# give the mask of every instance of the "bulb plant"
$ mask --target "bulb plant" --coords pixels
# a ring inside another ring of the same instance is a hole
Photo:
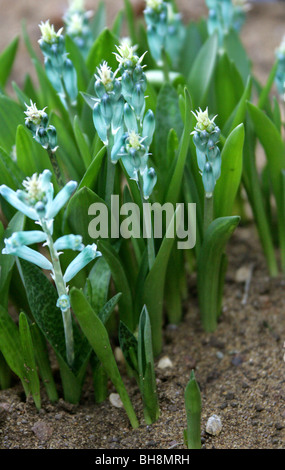
[[[41,407],[40,386],[42,381],[51,401],[56,401],[59,395],[51,370],[47,345],[54,350],[59,367],[64,400],[79,403],[86,372],[92,370],[95,401],[103,401],[108,394],[108,379],[118,391],[132,427],[139,424],[112,350],[111,336],[117,336],[124,355],[128,373],[135,378],[142,399],[146,424],[159,420],[159,395],[156,389],[155,359],[162,352],[164,324],[183,322],[183,301],[189,297],[188,277],[196,274],[201,322],[206,332],[214,332],[221,317],[227,261],[226,245],[240,221],[246,221],[240,193],[245,188],[271,275],[276,275],[285,265],[284,189],[285,177],[283,126],[278,98],[271,99],[270,92],[275,80],[278,92],[282,95],[282,46],[264,88],[253,75],[250,62],[237,33],[244,19],[245,2],[209,1],[210,19],[185,24],[174,1],[148,0],[145,5],[143,27],[137,23],[130,1],[125,0],[125,10],[130,38],[122,38],[122,11],[118,14],[112,26],[106,29],[104,2],[100,4],[92,19],[81,1],[70,1],[63,19],[64,27],[56,31],[49,21],[41,21],[40,58],[23,27],[23,36],[38,78],[38,86],[29,75],[23,85],[12,83],[16,97],[10,97],[6,86],[17,51],[17,38],[0,56],[0,179],[1,211],[0,238],[1,247],[0,308],[0,386],[7,386],[12,371],[18,376],[27,395],[32,394],[37,408]],[[199,393],[192,373],[185,398],[189,419],[186,443],[189,448],[199,447]],[[256,149],[259,140],[265,150],[267,162],[261,176],[257,172]],[[156,233],[156,206],[172,209],[171,216],[162,220],[158,237]],[[12,301],[19,314],[19,321],[14,323],[7,309]],[[102,228],[95,208],[100,206],[109,226]],[[196,229],[191,232],[192,216],[187,207],[195,203]],[[193,244],[180,249],[179,245],[191,233]],[[139,210],[130,216],[128,209],[134,203]],[[280,264],[275,252],[276,246],[280,249]],[[142,210],[150,207],[150,217]]]

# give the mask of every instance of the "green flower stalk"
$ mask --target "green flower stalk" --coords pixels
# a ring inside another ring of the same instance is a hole
[[[27,109],[24,113],[26,116],[25,120],[25,124],[32,134],[34,139],[45,149],[47,150],[57,181],[60,187],[63,187],[63,183],[59,166],[56,157],[56,152],[58,148],[57,141],[57,132],[55,127],[49,124],[49,117],[45,111],[46,107],[42,110],[38,110],[36,104],[31,101],[30,100],[30,105],[25,104]]]
[[[192,133],[194,142],[196,149],[197,161],[200,172],[202,176],[202,180],[205,192],[204,219],[204,232],[213,219],[213,194],[216,182],[220,176],[221,172],[221,154],[218,145],[220,134],[220,129],[214,122],[216,116],[210,120],[208,113],[208,108],[203,112],[199,107],[199,111],[193,112],[197,122],[193,132]]]
[[[85,60],[91,47],[93,42],[93,37],[91,29],[89,23],[90,18],[93,13],[85,10],[84,1],[82,0],[71,0],[69,3],[69,7],[65,14],[63,18],[65,25],[66,30],[66,34],[70,36],[74,41],[77,45],[81,52]]]
[[[62,35],[63,27],[56,33],[53,24],[52,26],[48,20],[44,23],[42,22],[39,26],[42,35],[39,41],[39,45],[43,53],[46,73],[53,86],[58,93],[65,107],[71,111],[73,106],[75,106],[77,102],[78,91],[77,84],[77,75],[74,67],[65,49],[65,42],[63,34]]]
[[[280,96],[285,102],[285,35],[279,47],[277,48],[276,53],[276,58],[278,63],[275,77],[275,81],[278,92]]]
[[[90,262],[101,255],[95,244],[86,246],[82,245],[82,236],[72,234],[63,236],[55,241],[53,239],[53,226],[54,218],[69,199],[77,186],[76,181],[71,181],[64,186],[55,197],[51,179],[52,173],[46,169],[41,175],[35,174],[23,181],[23,189],[15,192],[5,185],[0,186],[0,195],[15,208],[33,220],[41,227],[43,231],[14,232],[5,242],[5,247],[1,253],[17,256],[30,262],[45,270],[50,271],[58,293],[57,307],[61,310],[63,320],[65,336],[67,364],[72,367],[74,360],[74,346],[72,320],[69,297],[68,293],[69,289],[67,283],[82,269]],[[65,248],[80,252],[69,265],[63,275],[59,258]],[[47,246],[50,254],[50,260],[40,253],[28,246],[44,242],[43,246]]]

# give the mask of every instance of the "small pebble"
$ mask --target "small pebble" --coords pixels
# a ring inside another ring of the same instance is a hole
[[[206,426],[206,431],[207,433],[215,436],[219,435],[222,429],[222,423],[220,417],[214,414],[208,420]]]
[[[123,404],[119,395],[120,394],[112,393],[111,393],[109,397],[109,400],[112,405],[117,408],[123,408],[124,405]]]
[[[169,358],[170,357],[164,356],[159,361],[157,367],[160,369],[164,369],[173,367],[173,363],[172,362]]]

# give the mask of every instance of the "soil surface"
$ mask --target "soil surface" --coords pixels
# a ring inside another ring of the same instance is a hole
[[[32,401],[24,401],[22,387],[18,384],[7,390],[0,392],[0,448],[24,449],[184,449],[183,430],[186,426],[186,417],[184,405],[184,390],[193,368],[202,393],[202,446],[207,449],[285,449],[285,368],[284,355],[285,327],[284,314],[285,310],[284,277],[269,279],[255,230],[249,227],[238,227],[228,247],[229,267],[226,280],[223,313],[215,333],[207,334],[201,329],[197,304],[195,276],[189,280],[189,299],[185,305],[185,315],[182,323],[178,326],[167,325],[164,335],[165,344],[161,355],[156,361],[157,384],[161,414],[159,420],[151,426],[146,426],[143,417],[141,398],[136,385],[125,373],[124,364],[119,363],[123,377],[141,424],[135,431],[131,428],[123,409],[114,407],[108,399],[100,405],[95,404],[91,377],[87,377],[80,405],[71,405],[60,399],[58,403],[52,404],[47,400],[44,389],[42,393],[42,408],[38,413]],[[211,436],[206,431],[206,422],[215,413],[222,420],[222,432],[217,436]],[[162,369],[158,367],[160,359],[166,356],[173,366]],[[116,392],[110,383],[110,394]]]
[[[183,323],[177,327],[169,325],[165,328],[163,353],[156,361],[157,383],[161,413],[159,420],[149,427],[144,424],[141,399],[136,384],[126,375],[124,364],[119,364],[128,390],[141,424],[137,431],[131,428],[124,410],[113,406],[108,399],[100,405],[95,404],[91,376],[87,377],[80,405],[70,405],[61,398],[57,404],[51,404],[42,389],[42,409],[38,412],[31,400],[24,401],[22,386],[15,380],[12,388],[0,392],[0,449],[185,449],[183,441],[183,431],[186,426],[186,417],[184,405],[184,390],[189,378],[190,372],[193,368],[202,393],[202,446],[207,449],[285,449],[285,366],[284,358],[285,324],[285,278],[269,279],[255,228],[239,226],[228,245],[229,265],[226,280],[223,313],[215,333],[207,334],[201,329],[197,301],[195,276],[189,278],[189,298],[186,303]],[[244,43],[253,62],[256,75],[264,82],[274,60],[274,51],[285,32],[285,3],[254,5],[242,36]],[[55,22],[59,21],[66,3],[60,0],[39,3],[31,0],[0,1],[1,17],[0,50],[20,31],[20,20],[26,16],[29,31],[35,42],[38,37],[37,23],[48,18]],[[187,18],[197,18],[206,11],[203,1],[178,1]],[[22,50],[13,72],[13,79],[20,83],[30,65],[21,43]],[[211,436],[206,431],[207,419],[214,414],[218,415],[222,422],[222,432],[217,436]],[[106,1],[110,20],[124,2]],[[172,367],[158,368],[159,360],[166,356],[172,363]],[[93,8],[98,2],[87,1],[87,6]],[[109,394],[116,391],[110,383]]]

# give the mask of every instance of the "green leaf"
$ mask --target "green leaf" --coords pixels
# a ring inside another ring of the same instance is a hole
[[[76,115],[74,119],[74,131],[77,144],[83,161],[86,169],[88,168],[92,160],[92,157],[90,151],[89,146],[87,142],[86,137],[81,130],[79,117]]]
[[[217,103],[215,111],[215,114],[218,114],[218,124],[221,129],[233,111],[238,103],[244,91],[244,85],[241,77],[234,63],[229,58],[226,52],[222,52],[219,56],[217,63],[215,77],[215,91]]]
[[[252,87],[252,80],[250,76],[249,76],[243,93],[239,102],[229,117],[225,124],[223,128],[223,135],[228,136],[231,131],[245,120],[247,108],[247,101],[250,100]]]
[[[0,275],[0,301],[1,305],[6,306],[8,302],[8,298],[7,298],[9,286],[10,281],[15,261],[15,256],[11,255],[2,254],[2,251],[5,245],[4,243],[4,239],[9,237],[15,232],[24,230],[25,217],[21,212],[17,212],[11,220],[0,241],[0,264],[1,268]]]
[[[138,360],[139,378],[140,388],[144,405],[144,413],[146,424],[152,424],[157,420],[160,414],[156,386],[153,352],[152,345],[152,333],[150,320],[146,306],[144,306],[141,313],[140,318],[138,332]]]
[[[92,204],[97,203],[101,203],[105,205],[104,201],[100,198],[97,194],[87,187],[82,187],[81,189],[77,190],[70,200],[66,208],[64,216],[64,227],[69,226],[73,234],[80,234],[83,238],[83,243],[86,245],[94,242],[94,240],[90,237],[88,229],[92,216],[88,214],[89,208]]]
[[[121,292],[122,294],[119,304],[120,319],[132,330],[133,330],[135,326],[134,321],[133,302],[132,295],[129,283],[124,268],[118,255],[116,251],[113,246],[109,243],[100,239],[98,242],[98,248],[101,252],[109,266],[111,271],[113,280],[116,287],[117,292]]]
[[[198,293],[201,316],[202,324],[206,332],[211,332],[215,331],[217,324],[217,320],[220,313],[219,308],[221,303],[220,294],[222,290],[221,285],[222,280],[220,274],[222,256],[224,252],[226,244],[239,222],[241,217],[235,216],[225,217],[215,219],[208,227],[206,231],[203,243],[200,250],[198,261],[197,279],[198,285]]]
[[[26,372],[27,379],[29,383],[29,387],[35,403],[37,409],[39,410],[41,407],[40,384],[36,366],[35,356],[31,333],[29,324],[26,315],[22,312],[19,317],[19,331],[22,348],[24,365]]]
[[[202,41],[200,33],[198,28],[195,22],[191,21],[186,28],[186,33],[184,41],[184,46],[181,51],[179,61],[179,71],[186,77],[188,76],[198,53],[202,46]],[[191,44],[191,47],[188,45]]]
[[[132,427],[136,428],[139,424],[120,374],[113,354],[109,339],[107,330],[100,319],[93,310],[81,291],[75,288],[73,288],[70,293],[72,307],[78,320],[81,328],[97,356],[107,373],[119,394],[129,418]]]
[[[25,178],[25,174],[21,171],[17,164],[12,158],[11,156],[6,153],[4,149],[0,148],[0,163],[1,173],[0,171],[1,176],[0,180],[1,184],[5,184],[12,189],[17,189],[21,186],[22,182]]]
[[[53,376],[49,358],[49,353],[44,336],[38,327],[36,323],[32,323],[30,326],[32,338],[35,354],[36,362],[38,366],[40,376],[45,387],[48,397],[51,402],[55,402],[58,400],[58,396]]]
[[[0,86],[4,88],[8,79],[14,62],[18,47],[19,41],[19,37],[16,37],[7,47],[1,54],[0,57]]]
[[[106,7],[104,1],[100,1],[95,14],[91,23],[91,28],[93,35],[94,39],[95,39],[99,36],[106,26]]]
[[[247,81],[250,74],[251,76],[251,64],[246,51],[240,39],[238,34],[235,30],[231,29],[227,35],[225,35],[224,42],[224,47],[227,52],[229,57],[234,63],[243,79],[244,85]]]
[[[131,2],[129,1],[131,0],[124,0],[125,9],[127,21],[128,29],[132,42],[132,44],[137,44],[137,37],[135,25],[135,15],[133,7]]]
[[[24,367],[22,346],[21,343],[18,329],[16,325],[6,310],[0,305],[0,349],[7,363],[11,369],[20,379],[24,389],[27,397],[29,393],[29,388],[26,377],[26,372]]]
[[[189,75],[188,82],[188,86],[195,108],[199,106],[203,108],[205,104],[207,93],[213,78],[215,68],[218,49],[218,38],[217,34],[214,34],[209,37],[200,50],[196,58]]]
[[[20,106],[13,100],[1,94],[0,99],[0,119],[1,125],[0,142],[0,146],[9,154],[11,153],[12,149],[15,144],[16,138],[16,132],[19,124],[24,124],[24,114]]]
[[[243,124],[239,124],[230,134],[226,141],[221,154],[222,163],[221,170],[221,175],[217,182],[214,193],[215,215],[216,217],[220,217],[232,215],[233,208],[238,189],[240,185],[243,163],[243,149],[245,133]]]
[[[185,164],[188,151],[189,144],[190,138],[190,133],[192,125],[192,112],[191,114],[192,105],[191,98],[187,89],[185,87],[185,106],[184,127],[182,136],[180,142],[179,149],[177,153],[177,158],[176,163],[171,180],[167,189],[167,193],[165,201],[170,202],[174,205],[178,202],[179,195],[181,191],[182,187],[182,182]]]
[[[17,264],[26,290],[29,303],[33,316],[38,326],[61,360],[66,363],[65,340],[63,322],[60,309],[56,306],[58,295],[56,290],[52,284],[39,268],[23,260]],[[75,356],[74,364],[71,373],[75,379],[80,376],[82,369],[85,370],[90,353],[90,348],[85,338],[79,330],[75,322],[74,321],[73,325]]]
[[[285,272],[285,224],[281,174],[285,167],[285,146],[281,136],[273,122],[268,118],[264,112],[254,105],[248,102],[248,108],[252,122],[253,122],[256,134],[266,154],[272,187],[273,192],[275,199],[277,208],[279,241],[281,249],[281,256],[282,268]]]
[[[138,381],[138,363],[137,359],[138,355],[138,342],[135,336],[130,330],[124,323],[125,322],[120,321],[119,328],[119,343],[125,359],[135,377]]]
[[[187,438],[187,449],[201,449],[201,413],[202,403],[200,390],[197,382],[195,378],[194,372],[192,369],[189,381],[185,389],[184,398],[185,396],[185,405],[187,420],[187,430],[186,434]]]
[[[148,274],[144,284],[144,290],[143,303],[146,305],[150,318],[153,337],[153,350],[155,357],[161,352],[162,346],[163,305],[165,278],[169,258],[175,239],[174,233],[175,221],[177,225],[181,215],[181,206],[179,206],[176,211],[168,227],[160,248],[157,254],[152,268]]]
[[[107,150],[105,146],[100,149],[91,162],[78,186],[78,190],[82,189],[84,187],[88,187],[89,189],[93,188],[96,182],[99,173],[101,169],[102,162]]]
[[[167,83],[162,86],[158,95],[155,116],[156,121],[155,144],[154,160],[158,163],[163,159],[164,159],[167,152],[167,142],[169,131],[174,128],[180,140],[183,130],[183,122],[180,116],[180,113],[178,101],[178,95],[175,89],[169,84]]]
[[[86,63],[89,71],[92,74],[96,73],[96,69],[103,61],[107,61],[109,66],[115,71],[118,65],[115,57],[113,53],[116,51],[116,45],[118,45],[118,40],[109,29],[104,29],[94,43],[88,55]]]
[[[110,269],[104,257],[100,257],[94,265],[89,274],[88,279],[90,283],[92,292],[91,303],[92,307],[96,313],[99,313],[107,301],[109,287],[111,275]]]

